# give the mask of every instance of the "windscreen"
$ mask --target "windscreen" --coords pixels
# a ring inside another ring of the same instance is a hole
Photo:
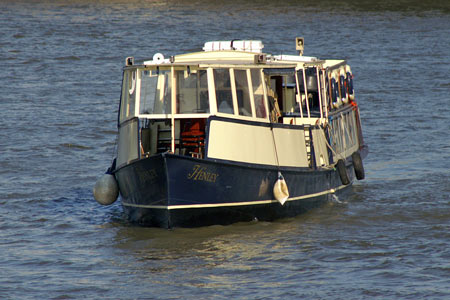
[[[156,72],[155,70],[140,70],[140,102],[140,106],[139,110],[140,114],[171,114],[171,83],[170,70],[164,70]]]

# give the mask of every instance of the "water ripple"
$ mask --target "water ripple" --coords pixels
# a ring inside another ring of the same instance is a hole
[[[288,1],[281,4],[263,0],[254,2],[236,1],[96,1],[71,0],[59,3],[52,1],[4,1],[0,14],[2,78],[0,148],[0,257],[0,299],[147,299],[304,299],[368,298],[391,299],[449,299],[450,179],[448,168],[450,142],[448,135],[450,120],[448,101],[449,81],[448,20],[450,9],[446,1],[333,1]],[[365,137],[371,152],[365,162],[366,180],[355,184],[349,194],[333,200],[323,207],[301,216],[275,222],[255,222],[191,229],[167,230],[137,227],[128,223],[119,202],[109,207],[99,206],[92,197],[92,188],[96,180],[112,162],[115,147],[122,64],[124,57],[148,58],[159,52],[169,55],[198,50],[207,40],[262,39],[267,52],[294,54],[293,42],[296,35],[306,37],[306,55],[348,59],[354,72]]]

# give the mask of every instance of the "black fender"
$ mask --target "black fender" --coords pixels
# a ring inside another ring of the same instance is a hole
[[[352,158],[354,169],[355,174],[357,179],[360,180],[364,179],[365,177],[365,173],[363,163],[359,152],[355,152],[352,154]]]
[[[350,181],[345,164],[343,160],[341,159],[339,159],[336,165],[336,168],[339,174],[339,176],[343,185],[347,185],[351,182]]]

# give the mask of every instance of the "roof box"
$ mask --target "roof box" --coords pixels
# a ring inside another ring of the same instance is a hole
[[[215,51],[230,50],[243,51],[257,53],[262,53],[263,46],[262,41],[254,40],[234,40],[230,41],[213,41],[204,43],[203,51]]]

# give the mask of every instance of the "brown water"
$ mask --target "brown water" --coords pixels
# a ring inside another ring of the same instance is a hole
[[[446,1],[315,1],[290,1],[284,5],[276,2],[204,1],[0,1],[0,255],[0,299],[284,299],[448,299],[450,295],[450,137],[450,4]],[[305,36],[306,55],[348,59],[353,71],[365,136],[371,152],[365,163],[366,180],[353,185],[351,193],[305,215],[272,223],[258,222],[190,229],[165,230],[135,227],[126,222],[119,204],[102,208],[93,199],[91,190],[96,180],[108,167],[113,157],[122,65],[126,56],[146,59],[161,51],[166,56],[200,49],[206,40],[262,39],[267,52],[293,54],[295,36]]]

